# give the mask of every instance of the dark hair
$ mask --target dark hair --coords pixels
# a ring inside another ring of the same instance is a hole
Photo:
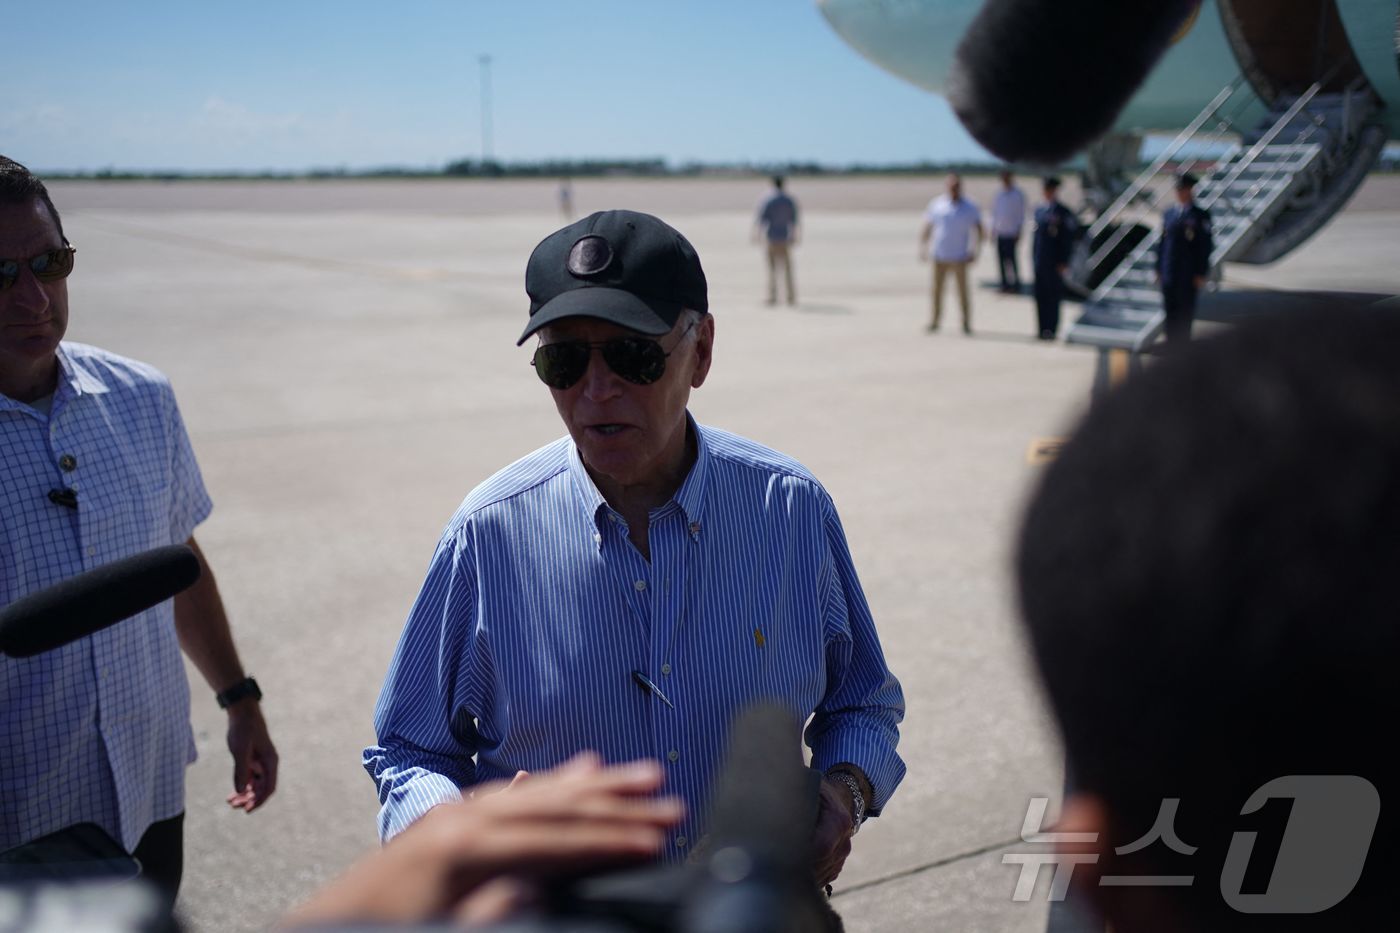
[[[63,230],[59,213],[53,203],[43,182],[23,165],[0,154],[0,203],[13,205],[29,203],[36,199],[43,203],[53,220],[61,237]]]
[[[1400,645],[1400,316],[1378,310],[1274,315],[1197,344],[1152,366],[1090,411],[1043,477],[1026,514],[1017,556],[1021,606],[1037,663],[1060,724],[1075,785],[1104,799],[1115,847],[1146,836],[1164,798],[1180,798],[1177,835],[1201,851],[1179,862],[1161,843],[1115,861],[1146,874],[1194,874],[1195,885],[1171,892],[1194,930],[1274,928],[1346,929],[1342,917],[1390,916],[1388,875],[1396,863],[1392,726],[1400,710],[1395,671]],[[1220,898],[1220,869],[1234,831],[1248,829],[1240,807],[1265,782],[1287,775],[1359,775],[1376,786],[1382,801],[1380,821],[1360,884],[1337,908],[1314,916],[1252,918],[1232,911]],[[1100,889],[1104,899],[1131,895]]]
[[[1046,189],[1058,189],[1061,185],[1061,179],[1058,177],[1053,175],[1044,177],[1043,182],[1043,187]]]
[[[784,177],[780,175],[774,175],[771,180],[775,187],[780,190],[784,188]]]

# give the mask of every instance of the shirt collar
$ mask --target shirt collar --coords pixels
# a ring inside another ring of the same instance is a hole
[[[652,514],[663,513],[674,507],[681,510],[692,540],[698,540],[701,532],[711,452],[703,430],[687,410],[686,415],[688,429],[696,439],[698,458],[670,502],[654,510]],[[594,544],[601,550],[605,523],[613,512],[584,466],[576,444],[571,442],[568,451],[568,469],[582,508],[594,527]]]
[[[54,398],[56,404],[60,399],[87,394],[102,394],[109,391],[108,386],[95,371],[70,355],[64,345],[60,343],[57,353],[60,369],[59,379]]]
[[[50,409],[50,416],[57,411],[61,404],[73,398],[88,395],[102,394],[109,391],[108,387],[97,374],[74,359],[61,342],[55,354],[59,365],[59,371]],[[32,407],[0,394],[0,409],[23,409]]]

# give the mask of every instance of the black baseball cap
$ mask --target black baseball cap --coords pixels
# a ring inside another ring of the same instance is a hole
[[[1199,180],[1196,175],[1188,171],[1181,171],[1176,177],[1175,187],[1178,189],[1192,188],[1196,186]]]
[[[544,326],[567,317],[590,317],[605,320],[647,335],[661,335],[671,331],[684,308],[708,313],[707,283],[697,252],[683,235],[653,215],[625,210],[597,212],[552,234],[535,247],[526,267],[526,291],[530,298],[529,321],[518,342],[518,346]]]

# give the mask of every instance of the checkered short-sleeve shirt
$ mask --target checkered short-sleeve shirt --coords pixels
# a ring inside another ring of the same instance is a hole
[[[93,347],[65,342],[58,351],[60,373],[49,414],[0,394],[0,606],[102,564],[151,548],[186,541],[212,509],[168,380],[154,368]],[[0,850],[81,822],[96,822],[131,851],[151,823],[177,815],[183,808],[185,767],[194,759],[187,684],[174,626],[173,603],[168,601],[137,616],[59,649],[27,660],[0,656]],[[76,492],[77,510],[50,501],[48,492],[66,488]]]

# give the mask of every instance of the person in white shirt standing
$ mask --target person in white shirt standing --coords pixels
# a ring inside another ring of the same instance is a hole
[[[1026,199],[1024,193],[1015,183],[1012,172],[1003,170],[1001,174],[1002,189],[997,193],[992,210],[992,231],[997,243],[998,265],[1002,292],[1016,294],[1020,292],[1020,283],[1017,256],[1019,238],[1026,215]]]
[[[931,332],[938,330],[941,320],[944,283],[950,271],[956,280],[962,312],[964,333],[971,334],[971,303],[966,269],[975,260],[984,235],[979,208],[962,197],[961,177],[956,173],[949,173],[946,182],[946,193],[933,199],[927,207],[920,237],[920,259],[928,258],[933,261],[932,320],[927,329]]]

